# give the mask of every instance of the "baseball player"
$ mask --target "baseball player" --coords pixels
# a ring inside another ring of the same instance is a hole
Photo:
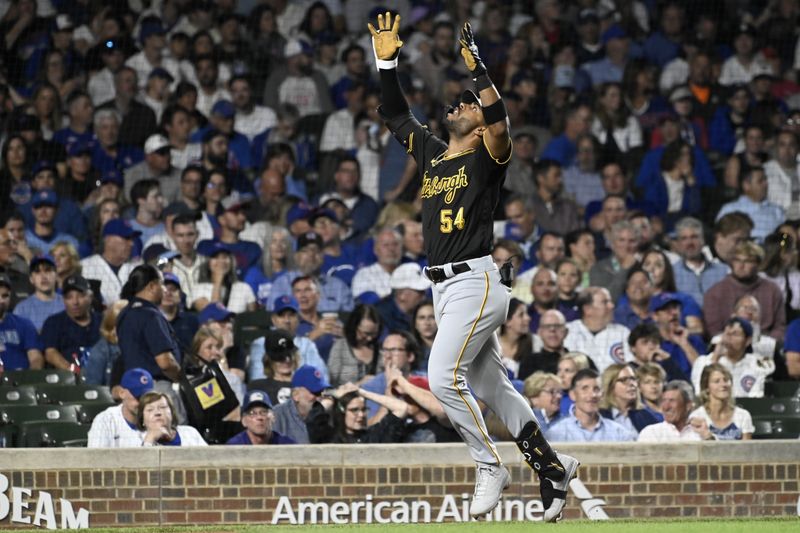
[[[554,522],[561,516],[569,481],[575,476],[579,463],[575,458],[553,451],[539,429],[529,405],[508,380],[500,355],[500,345],[495,332],[505,319],[510,297],[492,257],[492,217],[512,152],[506,109],[478,54],[470,24],[464,24],[461,34],[462,55],[479,92],[465,91],[457,105],[447,108],[444,123],[450,135],[449,144],[433,135],[413,117],[401,90],[396,69],[401,43],[399,36],[400,16],[378,15],[376,28],[369,24],[382,90],[382,104],[378,110],[392,133],[416,160],[421,181],[422,218],[425,247],[430,266],[424,271],[432,283],[438,333],[431,349],[428,371],[430,387],[465,442],[477,464],[476,484],[469,512],[479,518],[494,509],[511,480],[488,433],[473,391],[504,421],[529,465],[539,474],[545,521]]]

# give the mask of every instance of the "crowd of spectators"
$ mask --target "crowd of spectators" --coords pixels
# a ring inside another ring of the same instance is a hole
[[[507,107],[514,149],[495,217],[495,263],[511,262],[516,270],[507,320],[497,332],[509,376],[529,401],[549,439],[580,441],[750,438],[752,419],[733,399],[763,396],[767,380],[800,380],[800,273],[797,254],[800,217],[800,6],[797,1],[538,0],[534,2],[414,0],[184,0],[89,2],[14,0],[0,4],[0,156],[0,360],[5,371],[48,366],[81,373],[88,383],[112,386],[121,404],[97,420],[89,445],[238,443],[407,442],[459,440],[424,379],[436,325],[429,289],[415,164],[380,120],[380,94],[366,22],[389,8],[403,17],[401,83],[415,116],[443,139],[442,110],[472,84],[458,54],[457,27],[469,20],[486,66]],[[257,318],[266,334],[252,341],[235,334],[237,322]]]

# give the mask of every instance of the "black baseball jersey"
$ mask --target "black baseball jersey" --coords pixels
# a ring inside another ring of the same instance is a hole
[[[391,119],[387,123],[391,131],[417,162],[421,185],[423,235],[429,264],[433,266],[485,256],[491,253],[493,241],[493,215],[505,177],[511,152],[501,160],[493,157],[483,141],[477,148],[445,156],[448,145],[426,129],[410,113]]]

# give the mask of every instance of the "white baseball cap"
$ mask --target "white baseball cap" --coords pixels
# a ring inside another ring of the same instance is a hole
[[[390,280],[390,285],[391,289],[409,289],[421,291],[427,290],[431,284],[429,280],[423,275],[421,267],[416,263],[406,263],[397,267],[392,274]]]
[[[160,150],[166,147],[170,147],[170,144],[168,140],[164,135],[158,134],[153,134],[147,138],[144,147],[145,154],[151,154]]]

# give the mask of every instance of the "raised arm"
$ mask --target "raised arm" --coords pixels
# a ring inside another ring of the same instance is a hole
[[[382,102],[380,109],[381,114],[387,119],[391,119],[409,112],[409,108],[398,79],[397,72],[398,56],[403,43],[399,38],[400,18],[398,14],[392,22],[390,11],[383,15],[378,15],[377,19],[378,29],[368,22],[368,28],[372,36],[373,50],[381,84]]]
[[[480,58],[471,27],[468,21],[462,28],[460,41],[461,47],[461,53],[467,67],[470,71],[480,99],[484,117],[487,126],[483,136],[484,142],[489,152],[495,160],[505,162],[509,158],[511,150],[511,141],[509,131],[509,122],[505,106],[497,90],[488,76],[487,69]]]

